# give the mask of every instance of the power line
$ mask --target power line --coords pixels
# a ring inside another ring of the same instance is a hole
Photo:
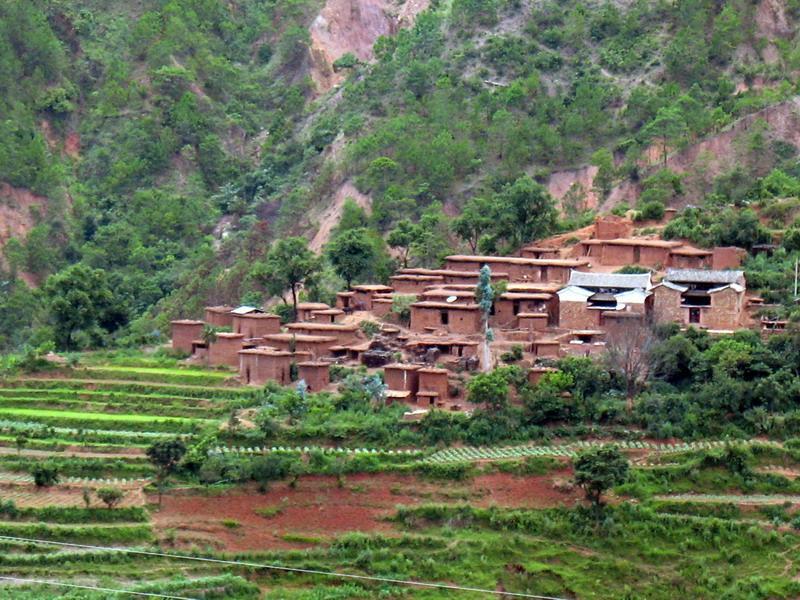
[[[507,597],[528,598],[536,600],[568,600],[564,598],[519,592],[510,592],[450,584],[398,579],[394,578],[346,573],[331,571],[246,562],[152,551],[142,550],[120,547],[99,546],[11,536],[0,535],[0,540],[14,541],[83,549],[113,551],[130,554],[155,557],[238,566],[337,578],[379,582],[408,586],[471,592]]]
[[[125,594],[146,597],[150,597],[161,598],[171,600],[199,600],[199,599],[181,596],[177,596],[158,593],[141,592],[85,585],[56,581],[4,576],[0,576],[0,580],[10,581],[22,584],[33,584],[54,586],[105,592],[111,592],[119,594]]]

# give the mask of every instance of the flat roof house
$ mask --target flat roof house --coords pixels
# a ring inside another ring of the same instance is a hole
[[[743,327],[746,316],[746,303],[745,299],[746,285],[743,270],[668,269],[664,278],[654,289],[654,313],[657,320],[664,322],[673,322],[715,330],[729,331]]]
[[[412,303],[411,308],[410,329],[415,332],[432,332],[438,330],[444,330],[450,333],[464,334],[466,335],[479,333],[482,329],[480,307],[474,303],[465,304],[430,301]]]
[[[604,313],[612,313],[616,311],[625,311],[646,314],[649,309],[652,284],[650,273],[638,274],[610,274],[573,271],[567,286],[558,292],[559,302],[559,326],[570,330],[594,330],[602,327],[604,323]]]
[[[493,270],[508,272],[510,281],[546,282],[551,281],[562,283],[567,282],[571,269],[588,269],[591,265],[590,261],[582,258],[560,259],[537,259],[514,257],[467,255],[453,255],[446,257],[447,268],[454,270],[466,270],[479,271],[483,265],[488,265]]]

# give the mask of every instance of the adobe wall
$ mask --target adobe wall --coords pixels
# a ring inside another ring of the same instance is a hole
[[[445,278],[441,276],[421,276],[408,278],[401,275],[390,277],[390,284],[394,289],[396,293],[401,294],[416,295],[422,293],[428,286],[445,283]]]
[[[274,333],[279,333],[281,328],[280,322],[280,318],[276,315],[254,314],[256,315],[233,315],[232,324],[233,333],[242,333],[246,339],[251,339]]]
[[[239,354],[239,361],[240,379],[245,384],[262,386],[269,381],[275,381],[282,385],[288,385],[291,381],[290,375],[292,355],[281,353],[270,354],[262,353],[250,353],[246,351]]]
[[[664,268],[669,264],[670,249],[657,247],[643,246],[639,249],[640,255],[638,264],[645,266],[652,267]]]
[[[559,305],[559,327],[566,329],[578,330],[587,329],[598,329],[601,310],[589,310],[587,302],[574,302],[562,300]]]
[[[548,325],[548,314],[533,314],[529,316],[522,316],[518,317],[518,329],[525,329],[531,331],[542,331],[546,329]]]
[[[215,327],[232,327],[233,319],[233,315],[228,311],[233,310],[228,306],[225,311],[212,310],[214,308],[205,308],[204,321],[208,324]]]
[[[532,348],[533,354],[538,358],[559,358],[560,354],[560,344],[556,342],[551,342],[533,341]]]
[[[517,314],[524,313],[543,313],[550,314],[552,303],[544,300],[519,300],[519,307],[516,315],[514,312],[514,299],[509,299],[499,298],[494,302],[495,314],[490,317],[490,325],[494,327],[512,325],[517,322]]]
[[[392,308],[393,304],[393,300],[389,299],[377,298],[372,301],[372,312],[375,317],[381,318],[391,313]]]
[[[208,363],[212,366],[219,366],[223,365],[228,366],[235,367],[239,366],[239,357],[238,353],[242,350],[244,336],[241,334],[218,334],[216,340],[209,343],[208,354]]]
[[[192,340],[201,339],[205,324],[201,321],[180,320],[171,322],[171,329],[172,349],[180,351],[190,353],[192,352]]]
[[[690,255],[671,254],[669,260],[669,266],[673,268],[688,269],[702,269],[712,267],[712,256]]]
[[[416,394],[419,385],[418,366],[412,365],[386,365],[384,368],[384,381],[389,390],[402,391],[407,391],[411,392],[412,396]]]
[[[477,333],[482,330],[480,316],[480,312],[477,308],[476,310],[449,310],[449,323],[447,328],[450,332],[455,333],[468,335]]]
[[[594,237],[598,239],[607,239],[626,238],[631,236],[633,232],[633,225],[632,221],[624,217],[620,217],[613,215],[598,217],[595,222],[595,233]]]
[[[739,268],[746,253],[743,249],[736,247],[713,247],[712,264],[712,268],[716,270],[722,270],[735,269]]]
[[[418,372],[418,391],[426,391],[438,393],[438,400],[446,400],[449,395],[448,372],[443,369],[420,369]]]
[[[604,244],[599,248],[600,260],[601,264],[606,265],[626,265],[635,263],[634,256],[634,247],[625,245],[612,245]]]
[[[551,266],[542,266],[538,267],[535,282],[549,282],[566,284],[569,280],[571,267]],[[574,270],[581,271],[587,270],[586,267],[580,266],[575,268]]]
[[[300,362],[298,365],[298,377],[306,382],[309,392],[318,392],[325,389],[330,383],[329,366],[327,363],[306,362]]]

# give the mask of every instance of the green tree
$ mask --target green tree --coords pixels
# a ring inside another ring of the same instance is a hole
[[[54,324],[55,340],[59,348],[71,350],[76,348],[75,335],[80,331],[87,335],[86,341],[92,344],[98,343],[104,332],[112,332],[127,322],[128,310],[124,303],[113,293],[111,281],[107,273],[101,269],[93,269],[81,263],[69,267],[49,277],[46,281],[43,289]]]
[[[411,252],[423,267],[438,267],[443,257],[449,253],[450,247],[448,242],[449,230],[446,217],[439,202],[434,202],[424,211],[416,227],[416,236],[412,243]]]
[[[628,461],[615,446],[604,446],[583,451],[574,461],[574,482],[583,489],[587,498],[595,508],[602,505],[602,494],[612,487],[623,484],[628,479],[629,467]]]
[[[482,236],[491,231],[494,222],[493,213],[493,202],[487,198],[476,196],[467,201],[459,216],[454,219],[452,225],[453,232],[469,245],[470,249],[473,254],[477,253],[478,244]]]
[[[269,290],[280,289],[282,294],[284,290],[290,290],[292,298],[293,317],[296,321],[297,315],[298,291],[305,282],[319,272],[321,267],[320,258],[309,249],[307,239],[300,237],[288,237],[275,242],[263,262],[256,265],[251,273],[252,277]]]
[[[505,240],[510,250],[517,250],[523,245],[550,233],[556,228],[557,214],[553,200],[545,188],[526,175],[505,186],[494,198],[494,229],[497,236]]]
[[[482,406],[488,410],[495,412],[501,412],[508,406],[509,386],[506,378],[500,370],[495,370],[488,373],[482,373],[474,376],[467,385],[468,399],[470,403]]]
[[[146,454],[151,463],[156,467],[157,473],[157,483],[159,502],[159,508],[161,505],[164,487],[168,477],[174,472],[186,452],[186,445],[179,439],[157,441],[147,448]]]
[[[673,107],[660,108],[654,119],[644,128],[643,133],[644,137],[650,142],[658,142],[661,148],[662,161],[665,168],[667,164],[668,152],[671,146],[679,143],[688,134],[688,128],[684,119],[678,108]]]
[[[376,258],[375,249],[366,228],[349,229],[335,237],[327,246],[327,255],[336,273],[345,280],[348,289],[350,289],[353,281],[369,272]]]
[[[408,266],[409,255],[411,247],[419,232],[416,225],[407,219],[400,220],[393,230],[388,233],[387,242],[390,247],[399,251],[401,264],[404,269]]]
[[[484,336],[481,362],[484,371],[488,371],[492,369],[491,360],[490,344],[493,338],[493,333],[489,326],[489,320],[494,303],[495,291],[491,283],[491,271],[489,265],[483,265],[480,270],[479,275],[479,280],[475,292],[476,301],[480,308],[482,317]]]
[[[612,152],[606,148],[601,148],[592,154],[591,160],[591,164],[599,169],[598,170],[593,180],[593,184],[597,192],[604,200],[612,190],[615,174],[614,162]]]

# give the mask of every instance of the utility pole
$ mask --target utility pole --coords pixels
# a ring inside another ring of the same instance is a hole
[[[795,266],[794,289],[794,297],[796,301],[798,298],[798,275],[799,271],[800,259],[796,259],[795,262]]]

